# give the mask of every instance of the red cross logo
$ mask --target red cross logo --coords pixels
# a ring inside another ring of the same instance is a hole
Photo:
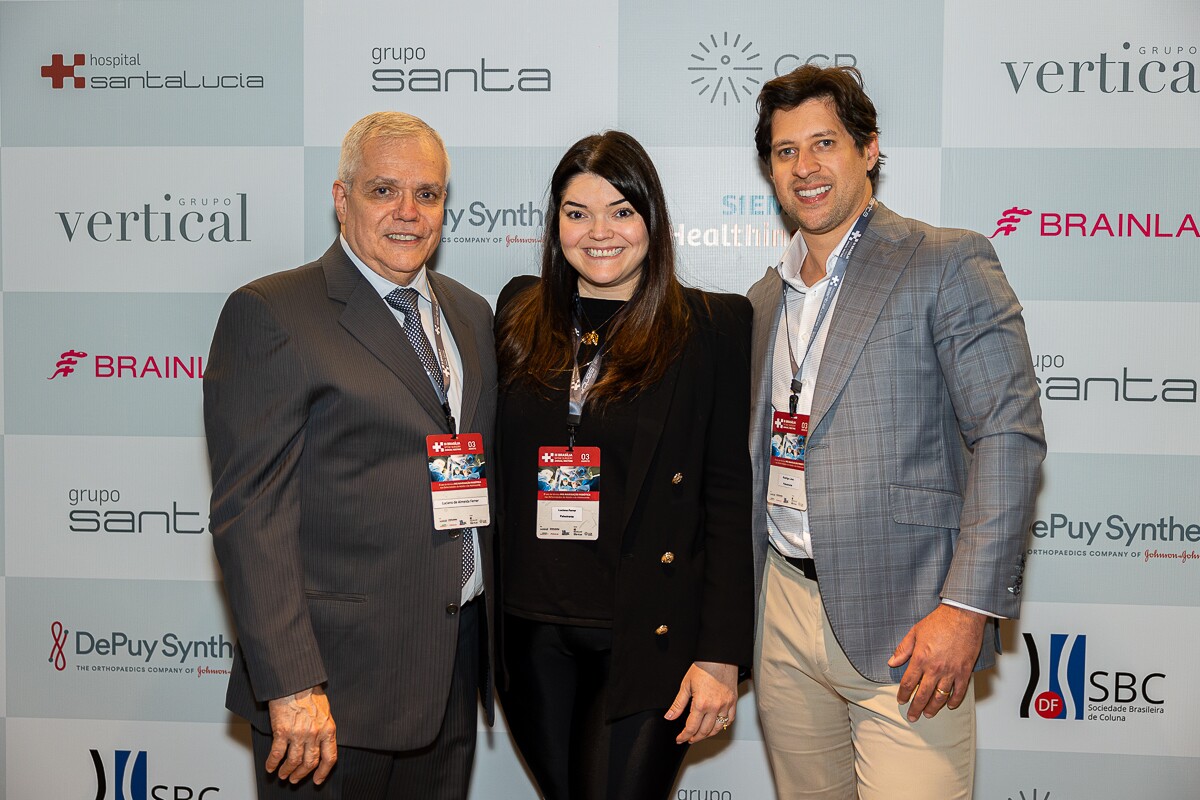
[[[74,75],[75,68],[85,64],[85,55],[80,53],[74,54],[72,66],[67,66],[64,62],[64,56],[57,53],[53,55],[51,65],[41,66],[41,73],[42,77],[52,78],[53,88],[58,89],[64,88],[64,79],[71,78],[75,89],[84,89],[86,78]]]

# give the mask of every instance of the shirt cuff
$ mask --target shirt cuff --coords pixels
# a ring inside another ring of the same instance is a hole
[[[992,613],[985,610],[944,598],[942,598],[941,603],[974,612],[997,619],[1009,619],[1006,617]]]

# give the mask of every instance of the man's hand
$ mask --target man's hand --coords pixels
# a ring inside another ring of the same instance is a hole
[[[916,722],[923,712],[926,718],[933,718],[945,705],[954,710],[964,701],[974,665],[981,649],[983,632],[987,616],[943,603],[913,626],[901,641],[888,663],[891,668],[910,662],[899,684],[897,700],[902,705],[911,699],[907,715],[909,722]]]
[[[323,688],[319,686],[290,695],[268,701],[273,742],[266,764],[267,773],[278,769],[278,777],[296,784],[314,770],[313,782],[320,785],[329,774],[337,760],[336,727],[330,711],[329,701]]]
[[[673,703],[664,716],[669,720],[677,719],[690,702],[690,709],[685,726],[676,739],[677,744],[698,742],[723,730],[733,721],[736,712],[737,692],[737,665],[712,662],[695,662],[684,676],[680,689]]]

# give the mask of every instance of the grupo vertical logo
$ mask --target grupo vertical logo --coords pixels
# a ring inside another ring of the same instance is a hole
[[[64,54],[56,53],[52,56],[50,64],[41,66],[41,76],[51,79],[53,89],[62,89],[66,87],[68,78],[72,87],[78,89],[85,89],[85,77],[75,75],[75,69],[85,65],[85,54],[75,52],[71,65],[66,64]]]
[[[187,785],[150,784],[147,751],[114,750],[111,767],[111,779],[101,752],[97,749],[90,749],[90,754],[96,774],[96,791],[95,800],[200,800],[212,794],[220,794],[220,788],[213,786],[198,788]]]
[[[1045,719],[1083,719],[1085,708],[1084,688],[1086,652],[1086,635],[1051,634],[1047,656],[1046,684],[1042,682],[1042,661],[1034,635],[1024,632],[1023,637],[1026,644],[1030,665],[1030,677],[1020,706],[1020,718],[1029,718],[1031,706],[1037,715]],[[1067,704],[1068,692],[1072,710],[1069,716]]]

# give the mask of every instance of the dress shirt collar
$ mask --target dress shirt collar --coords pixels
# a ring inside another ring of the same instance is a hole
[[[369,268],[352,250],[343,236],[339,236],[342,247],[346,254],[380,296],[384,298],[400,285],[385,278]],[[430,302],[430,293],[426,268],[422,266],[407,287],[416,290],[419,296],[427,302]]]
[[[835,246],[827,260],[825,270],[825,276],[812,287],[807,286],[800,277],[801,268],[808,252],[808,248],[800,230],[794,235],[777,269],[783,281],[791,287],[802,294],[826,281],[836,262],[837,255],[842,251],[853,228],[852,226]]]

